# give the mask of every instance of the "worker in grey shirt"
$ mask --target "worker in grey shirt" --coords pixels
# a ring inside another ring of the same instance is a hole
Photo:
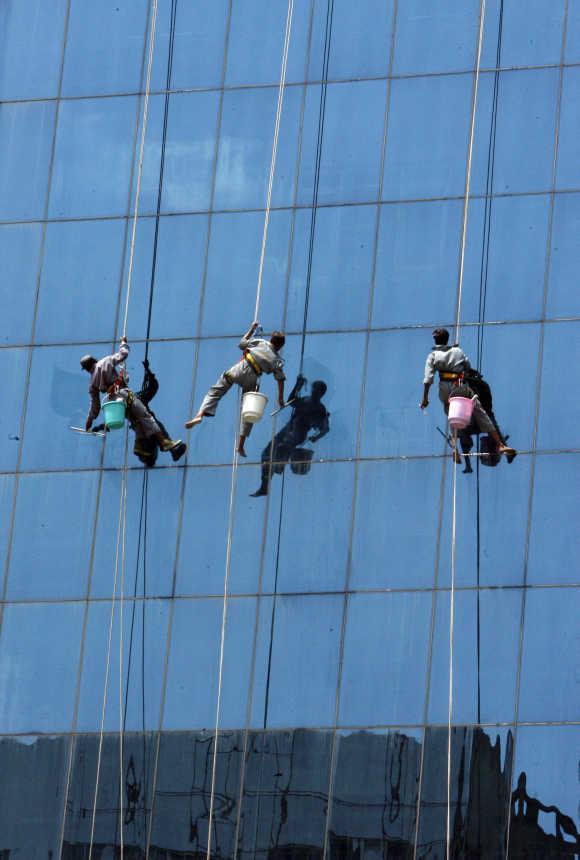
[[[139,444],[141,439],[154,439],[163,452],[170,452],[173,459],[177,460],[187,451],[187,446],[182,441],[169,438],[146,405],[128,387],[128,376],[123,365],[129,353],[129,348],[126,337],[121,337],[119,352],[104,357],[99,360],[90,355],[83,356],[80,361],[81,367],[91,375],[89,390],[91,401],[85,427],[88,432],[101,409],[100,394],[105,393],[112,397],[117,397],[124,400],[126,408],[126,416],[136,435],[135,452],[139,457]]]
[[[253,337],[259,325],[255,320],[248,331],[239,342],[239,347],[243,352],[243,357],[239,362],[223,373],[217,381],[208,391],[196,415],[185,423],[186,428],[191,428],[201,423],[204,417],[213,417],[221,399],[234,384],[238,385],[244,393],[258,390],[261,374],[272,374],[278,383],[278,402],[280,407],[284,407],[284,381],[283,360],[279,354],[286,340],[282,332],[274,331],[269,340]],[[240,436],[237,450],[239,455],[245,457],[245,441],[251,433],[252,424],[242,421],[240,429]]]
[[[498,453],[505,453],[509,463],[516,457],[516,450],[506,446],[495,425],[484,409],[474,391],[466,384],[462,384],[463,374],[472,368],[469,359],[458,345],[448,346],[449,332],[443,328],[433,330],[435,345],[426,360],[424,378],[424,394],[419,408],[424,409],[429,405],[428,392],[434,380],[435,372],[439,372],[439,398],[447,415],[449,408],[449,398],[453,396],[471,397],[474,401],[473,423],[479,433],[488,433],[498,446]],[[456,462],[461,463],[461,457],[454,446],[454,458]]]

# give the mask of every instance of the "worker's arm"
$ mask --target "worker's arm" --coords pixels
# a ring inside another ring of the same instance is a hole
[[[278,403],[280,408],[283,408],[285,406],[284,393],[284,384],[285,380],[283,377],[282,379],[278,378],[277,380],[278,392]]]
[[[306,382],[306,379],[303,375],[299,374],[297,378],[296,382],[293,388],[288,397],[288,402],[290,402],[296,398],[299,394],[301,390],[304,386]]]
[[[321,423],[319,428],[319,432],[310,436],[309,440],[314,443],[318,441],[329,433],[329,414],[330,413],[326,412],[324,418]]]
[[[423,398],[420,404],[420,409],[424,409],[429,405],[428,393],[434,379],[435,371],[435,356],[431,351],[426,360],[424,374],[424,385]]]
[[[259,325],[259,321],[254,321],[248,330],[245,335],[243,335],[239,343],[239,349],[243,350],[247,349],[255,331]]]
[[[89,431],[93,422],[100,412],[100,403],[99,392],[91,387],[89,390],[91,401],[89,411],[84,428]]]
[[[122,336],[120,340],[120,347],[118,353],[113,354],[112,358],[115,364],[118,364],[124,362],[128,356],[129,352],[129,347],[126,336]]]

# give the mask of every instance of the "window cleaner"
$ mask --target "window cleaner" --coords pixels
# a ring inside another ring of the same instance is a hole
[[[274,331],[269,340],[254,336],[260,324],[255,320],[238,344],[244,354],[239,362],[223,373],[204,398],[196,415],[185,423],[185,427],[189,429],[201,423],[204,417],[214,417],[219,402],[234,384],[238,385],[244,393],[259,391],[260,377],[264,374],[272,374],[278,383],[278,402],[280,407],[284,407],[284,383],[283,360],[279,354],[285,343],[285,335],[279,331]],[[245,441],[251,433],[252,422],[245,420],[242,412],[239,442],[236,452],[246,458]]]
[[[498,455],[505,454],[507,460],[510,464],[518,453],[505,444],[496,422],[492,420],[483,407],[477,394],[467,383],[470,372],[474,376],[468,357],[458,345],[448,346],[449,332],[443,328],[433,330],[435,345],[426,360],[424,378],[424,390],[420,408],[425,409],[429,403],[428,393],[435,376],[435,372],[439,372],[439,396],[446,414],[449,414],[449,397],[465,397],[473,400],[473,411],[471,421],[467,426],[459,431],[463,435],[471,435],[471,433],[487,433],[496,446]],[[454,445],[454,461],[461,464],[461,456]]]
[[[169,452],[175,461],[185,454],[187,447],[182,441],[169,438],[165,429],[136,394],[128,388],[128,376],[123,365],[129,353],[129,347],[126,338],[122,336],[118,352],[98,360],[88,354],[81,359],[81,367],[91,375],[89,390],[91,402],[85,426],[86,432],[90,431],[93,422],[99,413],[101,406],[99,394],[105,393],[111,398],[117,398],[123,401],[126,411],[126,416],[135,434],[135,448],[139,449],[145,440],[153,440],[163,452]]]

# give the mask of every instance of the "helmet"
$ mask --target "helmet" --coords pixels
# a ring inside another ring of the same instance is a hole
[[[92,356],[87,354],[82,357],[80,361],[80,366],[85,370],[90,371],[93,365],[96,364],[96,359]]]

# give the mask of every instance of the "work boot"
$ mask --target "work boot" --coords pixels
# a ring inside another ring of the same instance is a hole
[[[253,493],[249,494],[252,497],[259,497],[268,495],[268,488],[261,485],[258,489],[258,490]]]
[[[186,453],[187,449],[187,445],[183,442],[179,441],[176,447],[171,450],[171,456],[173,461],[177,461]]]
[[[169,438],[164,438],[159,442],[160,447],[163,452],[171,452],[175,449],[180,445],[183,444],[181,440],[173,440]]]

